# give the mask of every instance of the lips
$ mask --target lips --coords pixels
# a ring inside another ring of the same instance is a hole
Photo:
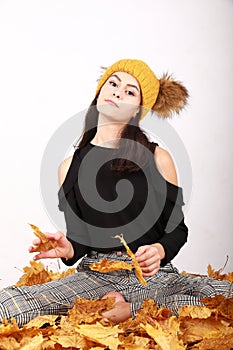
[[[107,99],[105,99],[105,103],[106,101],[107,103],[112,105],[118,108],[119,108],[118,104],[116,104],[113,100]]]

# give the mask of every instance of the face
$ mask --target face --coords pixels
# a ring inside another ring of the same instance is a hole
[[[135,77],[125,72],[115,72],[109,77],[102,87],[99,94],[97,102],[97,109],[100,115],[103,115],[109,119],[116,122],[120,122],[127,123],[130,119],[136,115],[139,110],[139,106],[141,101],[141,97],[140,88],[139,84]]]

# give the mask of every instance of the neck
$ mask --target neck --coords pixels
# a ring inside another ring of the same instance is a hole
[[[109,122],[109,120],[105,120],[100,114],[97,127],[97,131],[94,137],[91,142],[96,145],[103,145],[106,147],[116,147],[121,136],[121,132],[125,125],[126,124],[122,124],[115,122]]]

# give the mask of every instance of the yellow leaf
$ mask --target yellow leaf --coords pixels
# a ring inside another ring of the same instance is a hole
[[[40,231],[40,230],[37,226],[30,224],[29,224],[33,230],[34,234],[39,238],[41,239],[41,243],[37,246],[32,249],[32,252],[36,252],[45,251],[49,250],[54,249],[57,247],[57,243],[52,241],[48,239],[44,233]]]
[[[20,344],[21,345],[20,350],[41,350],[42,348],[42,346],[41,346],[44,340],[42,334],[39,334],[35,336],[31,338],[32,337],[29,337],[23,338]]]
[[[0,349],[3,350],[16,350],[21,349],[20,345],[16,340],[15,338],[11,337],[7,337],[3,336],[5,337],[0,336]]]
[[[53,342],[55,342],[65,348],[72,347],[80,348],[84,348],[86,345],[86,341],[84,337],[77,333],[73,333],[75,334],[63,335],[51,335],[50,338]]]
[[[117,350],[118,347],[121,343],[118,338],[118,334],[123,332],[117,327],[119,326],[107,327],[101,325],[101,324],[97,323],[96,324],[90,325],[85,325],[85,324],[77,326],[76,329],[78,333],[86,337],[86,338],[108,347],[112,350]]]
[[[194,318],[205,319],[211,316],[211,310],[204,306],[193,306],[185,305],[180,308],[179,307],[178,313],[180,317],[189,317]]]
[[[7,336],[19,330],[19,328],[14,318],[13,318],[11,323],[9,323],[5,320],[7,319],[3,319],[3,324],[0,324],[0,336]]]
[[[231,328],[227,328],[221,331],[216,331],[209,334],[208,333],[208,337],[205,337],[198,345],[198,349],[201,350],[211,349],[224,350],[228,350],[233,349],[233,329]]]
[[[134,254],[129,247],[123,237],[123,235],[117,235],[113,237],[115,238],[119,238],[121,242],[124,246],[128,254],[131,258],[132,259],[135,270],[136,275],[141,284],[146,285],[147,285],[147,281],[143,277],[141,268]]]
[[[45,325],[45,324],[49,324],[51,326],[55,326],[55,322],[58,317],[57,315],[45,315],[43,316],[38,316],[33,319],[27,323],[27,324],[23,327],[27,329],[34,328],[39,328]]]
[[[154,327],[147,323],[146,325],[142,324],[141,325],[142,328],[145,329],[148,334],[149,335],[154,339],[159,346],[160,346],[161,350],[185,350],[186,346],[183,344],[182,340],[179,340],[178,335],[177,335],[179,327],[179,323],[177,319],[174,317],[170,317],[169,322],[168,329],[163,329],[158,322],[155,321],[155,327]]]
[[[92,270],[104,273],[119,270],[129,270],[131,271],[133,267],[132,265],[127,263],[123,261],[117,261],[107,260],[105,256],[102,260],[96,263],[91,264],[89,267]]]

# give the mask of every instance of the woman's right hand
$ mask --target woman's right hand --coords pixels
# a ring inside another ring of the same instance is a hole
[[[37,260],[47,258],[63,258],[70,259],[74,256],[74,251],[71,243],[70,242],[62,232],[58,231],[55,233],[44,233],[49,241],[51,241],[51,243],[56,243],[56,247],[49,250],[43,251],[41,251],[34,256],[32,260]],[[40,238],[35,238],[32,243],[34,245],[29,247],[29,252],[32,253],[34,248],[36,248],[42,243]]]

